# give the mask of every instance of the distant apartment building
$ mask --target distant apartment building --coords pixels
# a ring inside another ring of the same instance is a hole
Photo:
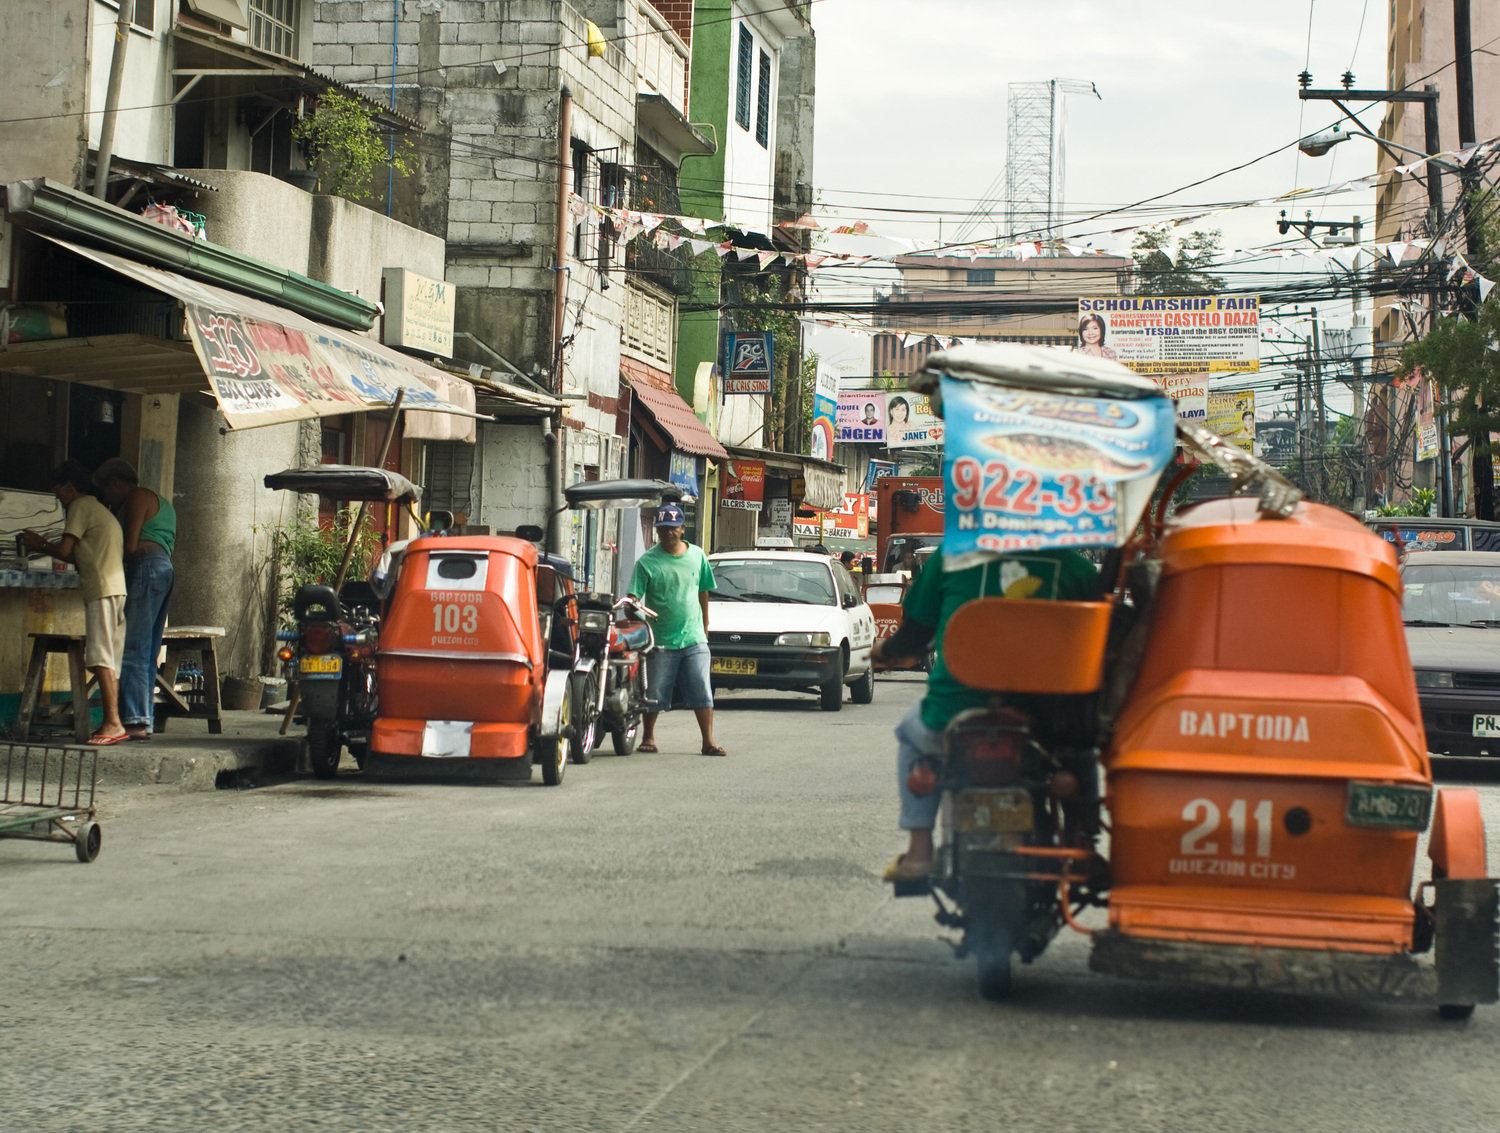
[[[919,371],[930,353],[943,348],[954,338],[1035,345],[1072,346],[1076,338],[1078,297],[1121,294],[1126,290],[1132,259],[1122,256],[1035,256],[1026,260],[1010,257],[954,257],[913,255],[893,257],[902,278],[891,292],[879,300],[874,316],[876,325],[904,335],[904,341],[894,333],[875,334],[872,343],[872,371],[877,375],[905,376]]]

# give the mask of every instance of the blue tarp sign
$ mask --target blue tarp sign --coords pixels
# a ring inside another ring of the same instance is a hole
[[[1055,548],[1117,545],[1130,535],[1143,505],[1142,492],[1131,492],[1129,505],[1121,504],[1121,492],[1136,484],[1149,489],[1172,455],[1175,441],[1175,409],[1167,397],[1130,400],[1084,397],[1007,388],[942,378],[942,400],[947,429],[944,462],[946,499],[943,553],[946,567],[957,570],[988,554]]]
[[[673,449],[669,459],[669,482],[682,490],[686,501],[696,501],[700,493],[696,457]]]

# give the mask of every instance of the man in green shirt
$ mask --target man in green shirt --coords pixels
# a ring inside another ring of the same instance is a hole
[[[951,719],[963,710],[989,705],[991,694],[960,684],[949,672],[942,653],[946,624],[963,603],[982,597],[1081,600],[1095,598],[1098,581],[1097,569],[1078,552],[1063,550],[1009,554],[974,567],[952,572],[941,569],[941,547],[935,549],[929,567],[917,574],[903,602],[903,622],[894,635],[876,644],[871,656],[875,662],[920,657],[935,640],[936,660],[928,679],[926,696],[909,710],[895,731],[898,743],[898,786],[901,799],[900,826],[909,832],[909,848],[885,871],[888,882],[925,878],[933,866],[933,830],[940,801],[936,794],[922,797],[912,794],[907,784],[908,773],[919,759],[938,757],[942,751],[942,733]],[[1024,648],[1024,643],[997,643],[998,648]]]
[[[655,613],[650,620],[656,645],[647,658],[648,693],[651,710],[644,715],[644,732],[639,752],[657,752],[653,731],[659,714],[672,708],[674,693],[680,689],[685,707],[693,710],[700,729],[703,755],[724,756],[725,750],[714,743],[710,655],[706,634],[710,592],[717,587],[704,550],[685,541],[685,514],[677,504],[665,504],[657,510],[655,522],[659,543],[636,562],[628,592]]]

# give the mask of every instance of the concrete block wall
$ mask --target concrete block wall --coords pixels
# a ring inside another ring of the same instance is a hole
[[[548,453],[539,424],[482,424],[479,429],[479,450],[473,463],[471,497],[475,502],[475,522],[488,525],[497,533],[513,532],[519,525],[538,523],[548,510],[547,477]]]

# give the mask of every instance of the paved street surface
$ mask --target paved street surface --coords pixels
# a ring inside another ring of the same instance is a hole
[[[93,866],[76,864],[68,848],[1,842],[0,1127],[18,1130],[698,1131],[763,1130],[1484,1130],[1500,1121],[1500,1009],[1481,1008],[1469,1025],[1440,1024],[1433,1012],[1174,989],[1091,977],[1083,939],[1064,935],[1037,964],[1019,971],[1014,1003],[990,1005],[977,996],[971,962],[953,961],[924,900],[892,901],[877,878],[897,847],[890,730],[921,686],[907,677],[881,679],[875,705],[822,714],[811,697],[728,695],[718,719],[728,759],[701,758],[688,714],[663,720],[661,753],[572,767],[562,788],[296,780],[239,792],[123,792],[107,797],[104,852]],[[1484,785],[1496,862],[1500,788]]]

